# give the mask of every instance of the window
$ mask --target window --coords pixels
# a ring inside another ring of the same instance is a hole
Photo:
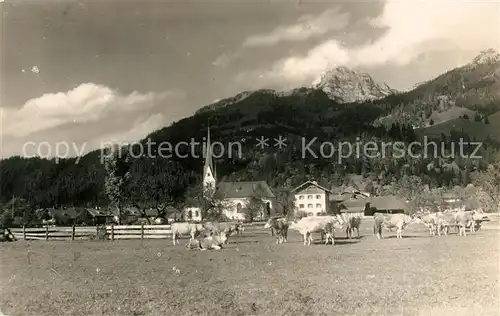
[[[304,208],[304,204],[299,204],[299,208]]]
[[[319,203],[317,203],[316,206],[316,208],[321,208],[321,204]]]
[[[305,196],[301,195],[299,197],[300,200],[304,199],[304,197]]]
[[[306,214],[309,216],[313,216],[313,214],[314,213],[310,212]]]
[[[312,195],[308,195],[307,198],[308,199],[312,199],[314,197]]]
[[[188,219],[191,219],[192,217],[192,212],[193,211],[189,210],[187,216]]]
[[[242,209],[242,204],[240,203],[238,203],[236,207],[237,208],[237,212],[240,213],[241,213]]]
[[[313,204],[307,204],[309,205],[306,207],[311,208],[313,207]]]
[[[321,195],[316,195],[316,199],[321,199]]]
[[[195,211],[195,217],[199,217],[199,211]]]

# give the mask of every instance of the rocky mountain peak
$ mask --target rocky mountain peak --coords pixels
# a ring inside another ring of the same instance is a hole
[[[362,102],[365,101],[380,99],[397,92],[384,83],[382,84],[375,82],[369,74],[357,72],[344,66],[343,66],[325,71],[320,77],[313,82],[313,88],[322,90],[333,100],[340,103]]]
[[[475,57],[472,61],[471,63],[474,65],[485,64],[489,64],[493,63],[500,62],[500,53],[498,53],[495,49],[491,48],[480,52],[480,54]]]

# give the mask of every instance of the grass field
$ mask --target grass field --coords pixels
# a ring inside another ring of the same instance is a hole
[[[387,239],[378,241],[371,233],[370,223],[365,221],[361,229],[362,238],[358,240],[344,240],[345,233],[341,231],[335,247],[317,244],[305,248],[298,233],[290,232],[288,244],[277,245],[267,231],[257,228],[247,229],[242,237],[234,237],[224,250],[199,252],[186,250],[182,245],[172,246],[171,240],[119,241],[47,241],[2,243],[1,248],[1,311],[7,315],[242,315],[499,315],[499,230],[486,228],[467,237],[451,236],[429,237],[423,226],[414,226],[404,231],[404,240],[396,240],[394,232],[384,232]]]

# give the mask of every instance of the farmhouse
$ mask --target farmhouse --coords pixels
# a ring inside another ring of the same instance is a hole
[[[364,198],[351,198],[347,200],[340,203],[346,208],[341,210],[341,212],[346,213],[358,213],[365,214],[365,210],[367,207],[367,203],[368,205],[368,209],[370,204],[370,199]]]
[[[326,213],[329,201],[330,201],[329,197],[333,192],[319,185],[318,185],[316,181],[307,181],[291,191],[293,192],[295,197],[295,206],[298,211],[306,212],[308,216],[318,215]]]
[[[408,207],[407,203],[404,200],[393,195],[385,196],[371,197],[369,204],[370,208],[365,208],[365,216],[373,216],[373,210],[371,207],[375,208],[377,213],[378,212],[392,214],[401,213],[405,213]]]
[[[217,183],[215,168],[212,158],[213,155],[210,140],[210,129],[208,129],[207,136],[207,141],[204,167],[203,168],[203,191],[206,196],[220,196],[226,206],[224,210],[224,215],[229,219],[240,220],[244,220],[247,207],[251,204],[252,199],[256,198],[262,201],[265,207],[257,217],[264,217],[265,213],[270,214],[273,207],[273,202],[275,196],[268,185],[266,181],[223,182]],[[199,208],[190,210],[194,212],[199,211]],[[201,213],[199,219],[201,221]]]

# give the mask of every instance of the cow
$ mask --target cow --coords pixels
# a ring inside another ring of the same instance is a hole
[[[242,223],[238,222],[234,223],[235,222],[221,222],[223,223],[215,222],[206,222],[204,226],[207,235],[210,236],[217,235],[223,232],[224,232],[227,237],[233,235],[233,233],[242,234],[240,233],[243,229]],[[226,244],[230,244],[227,238],[226,237]]]
[[[343,213],[342,216],[346,224],[346,235],[349,240],[350,238],[351,240],[354,229],[356,229],[358,239],[360,236],[359,231],[359,227],[361,223],[361,216],[357,214],[355,214]]]
[[[412,224],[421,223],[421,219],[417,216],[411,216],[404,214],[389,214],[375,213],[373,217],[374,217],[373,231],[377,236],[378,239],[382,239],[382,226],[388,229],[397,228],[396,238],[402,238],[402,231],[407,227]]]
[[[421,218],[423,224],[429,229],[429,233],[430,235],[434,235],[436,234],[437,226],[437,214],[435,213],[426,213],[428,214],[423,214]]]
[[[290,229],[297,230],[303,237],[304,242],[304,246],[310,246],[311,244],[312,238],[311,234],[315,232],[318,233],[323,233],[327,236],[327,240],[325,244],[327,244],[329,238],[333,239],[333,234],[332,232],[335,227],[341,229],[345,222],[340,214],[335,216],[313,216],[305,217],[296,222],[292,222],[289,227]],[[332,246],[334,243],[332,241]]]
[[[460,211],[455,214],[455,222],[459,229],[459,236],[466,236],[466,229],[469,225],[470,227],[471,232],[475,232],[476,225],[476,223],[483,217],[478,214],[477,214],[473,211]]]
[[[211,249],[219,250],[222,249],[222,245],[226,242],[227,238],[226,234],[223,232],[221,232],[220,235],[217,235],[205,237],[201,239],[190,239],[186,245],[185,244],[186,249],[193,250],[198,250],[203,251]]]
[[[456,227],[456,212],[437,212],[436,215],[436,230],[439,236],[443,233],[444,235],[448,235],[449,229],[451,227]]]
[[[450,227],[454,227],[457,229],[460,236],[466,236],[466,228],[470,228],[471,232],[475,232],[480,227],[480,223],[483,216],[473,211],[460,211],[456,212],[452,212],[438,213],[437,217],[438,234],[443,230],[446,236]]]
[[[174,246],[180,242],[178,240],[180,235],[190,235],[190,240],[192,240],[193,239],[204,231],[204,228],[202,224],[196,223],[181,222],[171,223],[172,238]]]
[[[263,227],[266,229],[272,228],[271,229],[276,236],[276,244],[286,243],[287,239],[287,234],[289,226],[289,224],[286,218],[270,218]]]

